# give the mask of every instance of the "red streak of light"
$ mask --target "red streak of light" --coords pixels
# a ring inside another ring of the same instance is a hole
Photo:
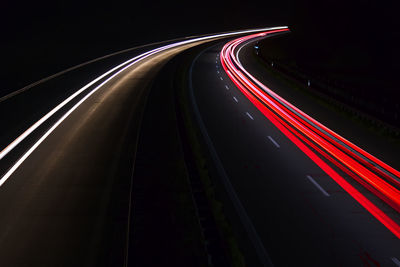
[[[348,193],[394,234],[400,239],[400,226],[396,223],[381,210],[377,207],[336,172],[310,149],[305,143],[317,151],[345,172],[398,211],[400,210],[399,204],[400,200],[398,190],[388,184],[363,166],[371,167],[371,164],[367,162],[344,147],[322,132],[305,121],[281,104],[266,94],[261,92],[254,84],[236,69],[235,64],[241,66],[234,54],[235,47],[245,41],[257,37],[262,36],[262,34],[255,34],[245,37],[239,38],[225,45],[220,55],[223,68],[231,79],[242,92],[268,119],[314,162],[333,179]],[[281,101],[292,108],[319,127],[361,154],[365,156],[393,174],[399,174],[399,172],[374,157],[324,126],[283,99],[279,96],[275,94]],[[334,156],[330,156],[294,129],[293,126]],[[269,33],[288,31],[284,30],[266,32]],[[353,172],[343,166],[343,164],[350,168]],[[346,155],[351,154],[353,158]],[[339,149],[344,149],[345,153]],[[382,175],[382,171],[377,170]],[[363,164],[358,163],[357,160]]]

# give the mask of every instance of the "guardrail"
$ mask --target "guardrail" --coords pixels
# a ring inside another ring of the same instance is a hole
[[[400,106],[398,99],[379,96],[379,87],[376,94],[366,94],[360,93],[360,91],[341,82],[332,80],[330,81],[321,78],[309,73],[294,68],[286,64],[272,60],[272,58],[262,53],[259,49],[257,54],[261,60],[273,69],[300,84],[301,86],[327,98],[329,102],[334,102],[334,104],[356,116],[361,118],[391,134],[396,136],[400,136]]]

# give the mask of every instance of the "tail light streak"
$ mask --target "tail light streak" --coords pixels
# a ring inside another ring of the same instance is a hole
[[[240,45],[255,38],[259,38],[268,34],[288,31],[288,29],[276,29],[239,38],[228,42],[223,48],[220,54],[221,63],[225,71],[230,78],[248,99],[284,134],[311,159],[347,192],[395,235],[400,239],[400,226],[356,189],[322,159],[324,158],[336,166],[345,173],[354,179],[398,212],[400,212],[400,172],[386,164],[323,125],[275,93],[259,81],[244,69],[239,60]]]

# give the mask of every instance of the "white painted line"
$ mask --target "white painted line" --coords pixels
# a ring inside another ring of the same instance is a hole
[[[221,78],[220,76],[220,80],[223,80],[222,76]]]
[[[391,259],[394,263],[395,264],[400,267],[400,260],[395,257],[392,257]]]
[[[236,101],[234,102],[237,102],[238,104],[238,99],[235,97],[232,98]]]
[[[325,191],[310,175],[305,176],[322,192],[325,196],[329,197],[331,195]]]
[[[250,119],[254,120],[254,119],[247,111],[246,114]]]
[[[228,91],[229,89],[229,88],[226,84],[225,87]]]
[[[270,136],[268,136],[269,140],[278,148],[280,148],[280,145]]]
[[[218,75],[220,73],[218,69],[217,71]]]

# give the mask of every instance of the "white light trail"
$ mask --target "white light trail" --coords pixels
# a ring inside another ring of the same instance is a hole
[[[280,27],[276,27],[257,29],[239,31],[212,35],[203,37],[199,37],[163,46],[146,52],[126,61],[106,72],[78,90],[73,94],[59,104],[31,126],[0,152],[0,160],[2,159],[20,143],[35,130],[64,106],[74,99],[80,94],[102,79],[116,71],[117,71],[94,89],[84,97],[62,116],[37,142],[27,151],[23,155],[0,179],[0,185],[1,187],[4,183],[15,171],[44,140],[81,104],[91,95],[105,84],[124,70],[150,56],[168,49],[196,42],[232,36],[269,30],[286,29],[288,26],[282,26]]]

